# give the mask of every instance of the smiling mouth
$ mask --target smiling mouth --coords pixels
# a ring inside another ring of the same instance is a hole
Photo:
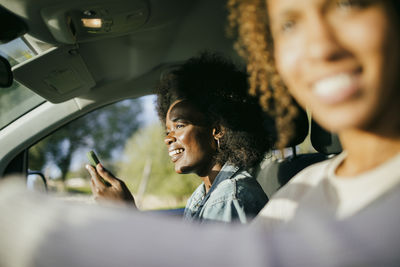
[[[175,163],[182,155],[182,154],[184,151],[184,149],[182,148],[178,148],[180,149],[176,149],[169,151],[169,156],[171,157],[171,161]]]
[[[169,156],[172,157],[176,155],[182,154],[181,153],[185,150],[182,148],[178,149],[176,149],[169,152]]]
[[[340,73],[340,74],[328,77],[319,81],[314,84],[313,89],[313,93],[321,100],[327,104],[334,104],[339,103],[346,100],[356,93],[359,89],[359,78],[357,74],[351,73]]]

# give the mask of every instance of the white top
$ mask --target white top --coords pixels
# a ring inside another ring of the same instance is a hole
[[[377,167],[354,177],[340,177],[335,174],[335,170],[339,166],[346,156],[345,151],[339,155],[329,160],[310,166],[299,173],[293,179],[274,195],[253,222],[262,224],[266,227],[270,228],[292,220],[296,216],[301,215],[304,211],[311,212],[324,216],[333,217],[337,220],[344,219],[359,212],[383,198],[386,194],[400,193],[400,154],[399,154]]]

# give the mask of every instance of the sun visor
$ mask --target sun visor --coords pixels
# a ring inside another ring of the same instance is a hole
[[[53,103],[59,103],[80,95],[88,91],[95,85],[95,81],[86,66],[76,46],[64,46],[51,49],[17,66],[13,70],[14,78],[19,82],[47,100]]]
[[[41,15],[48,28],[56,40],[62,43],[69,44],[93,41],[100,39],[114,37],[128,34],[143,26],[146,22],[149,16],[149,4],[147,0],[115,0],[111,1],[101,0],[74,0],[56,3],[41,10]]]

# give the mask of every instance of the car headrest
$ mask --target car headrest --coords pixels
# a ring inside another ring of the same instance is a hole
[[[296,103],[297,106],[299,111],[298,115],[293,119],[295,130],[294,134],[292,137],[289,141],[287,147],[292,147],[296,146],[300,144],[304,141],[308,134],[309,130],[309,123],[306,111],[303,109]]]
[[[342,151],[342,147],[339,139],[337,135],[330,132],[324,129],[318,124],[313,120],[312,119],[311,128],[311,142],[313,147],[319,152],[325,154],[338,154]]]

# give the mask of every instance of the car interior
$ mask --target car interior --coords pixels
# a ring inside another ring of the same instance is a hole
[[[0,0],[0,44],[6,44],[17,38],[30,48],[33,55],[25,61],[13,65],[11,73],[0,70],[0,74],[5,78],[3,87],[8,87],[11,79],[15,80],[34,95],[24,111],[1,124],[0,135],[0,177],[13,173],[27,174],[28,165],[27,152],[30,147],[62,126],[96,109],[124,99],[135,98],[152,94],[155,86],[160,77],[186,60],[204,50],[217,51],[232,59],[235,63],[244,64],[234,49],[234,41],[226,36],[227,27],[225,1],[205,0],[112,0]],[[296,123],[297,127],[296,135],[288,147],[289,155],[277,158],[268,158],[262,163],[257,171],[257,179],[269,197],[298,172],[309,165],[322,160],[341,151],[340,143],[336,136],[327,132],[320,127],[303,112]],[[296,149],[306,138],[310,138],[314,152],[298,154]],[[14,103],[19,107],[22,103]]]

